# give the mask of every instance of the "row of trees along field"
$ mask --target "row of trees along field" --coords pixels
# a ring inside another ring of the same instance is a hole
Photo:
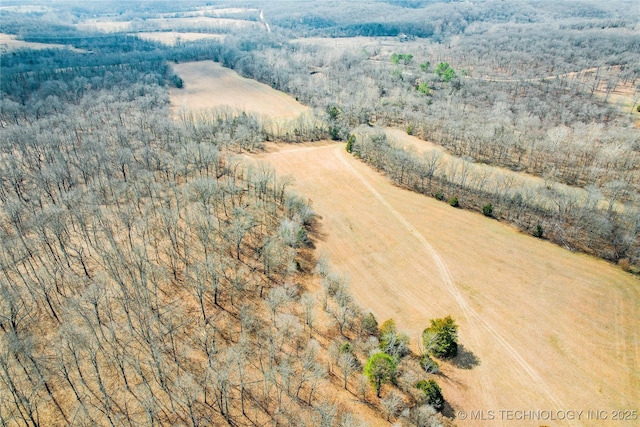
[[[545,236],[567,248],[581,250],[638,269],[640,258],[639,219],[640,149],[631,108],[637,102],[640,55],[633,21],[615,21],[618,10],[594,5],[574,10],[560,4],[561,18],[555,19],[530,3],[525,10],[530,19],[508,23],[492,16],[468,26],[469,36],[465,33],[441,43],[420,39],[398,44],[403,51],[391,50],[382,43],[368,43],[364,49],[286,40],[287,31],[259,35],[247,32],[235,39],[230,36],[213,58],[247,76],[294,95],[301,101],[325,111],[331,135],[336,139],[346,139],[350,131],[359,125],[398,126],[419,137],[437,143],[462,160],[458,164],[484,163],[544,177],[545,188],[510,188],[510,183],[493,179],[490,186],[503,188],[497,192],[477,185],[460,187],[440,168],[436,188],[423,188],[419,173],[410,187],[431,195],[445,191],[448,197],[457,197],[463,207],[481,210],[486,203],[495,206],[494,217],[510,221],[527,231],[543,227]],[[612,90],[620,85],[631,88],[629,105],[621,109],[606,101]],[[371,146],[382,159],[390,153],[385,144]],[[412,163],[424,163],[417,156],[394,152]],[[515,214],[504,205],[524,208],[526,215]],[[521,16],[508,5],[502,5],[512,16]],[[534,198],[554,199],[541,206]],[[493,2],[473,6],[490,8]],[[447,73],[437,69],[446,63]]]
[[[0,425],[231,425],[354,426],[365,425],[335,394],[341,388],[387,418],[418,426],[446,425],[444,398],[436,382],[437,364],[428,354],[441,358],[439,331],[426,332],[423,356],[410,354],[408,338],[387,321],[380,330],[373,314],[364,312],[351,297],[345,280],[329,268],[326,261],[315,262],[309,239],[314,235],[314,214],[307,201],[289,190],[290,179],[278,176],[265,164],[246,162],[232,152],[259,149],[264,138],[276,137],[253,117],[225,112],[169,118],[167,85],[178,82],[162,57],[194,58],[217,46],[198,42],[182,50],[135,42],[124,36],[89,38],[115,54],[92,63],[93,54],[52,50],[10,52],[1,59],[12,79],[3,79],[0,141]],[[119,41],[129,53],[116,54]],[[384,358],[383,366],[371,361]]]

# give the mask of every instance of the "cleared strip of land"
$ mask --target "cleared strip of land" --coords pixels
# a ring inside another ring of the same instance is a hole
[[[319,252],[328,255],[337,269],[349,277],[353,292],[361,305],[372,310],[381,321],[393,317],[415,342],[430,318],[451,314],[459,321],[464,352],[469,360],[478,359],[474,367],[445,364],[441,380],[446,399],[458,410],[609,410],[620,408],[634,409],[640,399],[640,284],[637,279],[598,259],[570,252],[549,243],[522,234],[498,222],[395,187],[387,179],[347,154],[341,144],[305,147],[283,148],[258,157],[273,165],[278,172],[295,176],[297,190],[313,201],[313,208],[321,217],[323,240],[318,243]],[[491,421],[457,420],[460,425],[531,425],[531,421],[502,420],[498,418]],[[554,421],[553,425],[600,425],[583,418],[580,422]]]
[[[174,70],[184,81],[184,88],[170,90],[172,108],[177,113],[182,109],[195,111],[225,108],[255,114],[266,119],[294,119],[305,113],[311,112],[311,109],[299,103],[292,97],[254,80],[242,77],[232,70],[223,67],[219,64],[212,61],[200,61],[178,64],[173,66]]]
[[[55,44],[32,42],[22,41],[24,40],[18,40],[15,35],[0,33],[0,52],[6,52],[19,49],[69,49],[74,51],[81,52],[82,50],[74,48],[72,46],[60,44]]]

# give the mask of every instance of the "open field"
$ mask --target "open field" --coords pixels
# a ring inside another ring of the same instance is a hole
[[[82,51],[66,45],[58,44],[39,43],[35,42],[28,42],[20,40],[17,40],[15,35],[0,33],[0,53],[20,49],[68,49],[76,51]]]
[[[316,46],[322,48],[326,48],[342,50],[347,50],[372,49],[381,47],[396,48],[403,46],[407,46],[404,42],[400,42],[397,37],[369,37],[359,36],[357,37],[342,37],[338,38],[324,37],[311,37],[292,40],[293,43]]]
[[[343,145],[284,147],[257,157],[273,165],[279,174],[290,174],[295,178],[297,190],[312,200],[314,209],[321,217],[323,240],[317,243],[319,253],[328,255],[335,267],[350,278],[352,291],[361,305],[373,311],[380,321],[393,317],[415,344],[430,318],[451,314],[460,323],[460,341],[466,353],[477,357],[477,365],[468,369],[445,363],[440,381],[445,396],[455,411],[495,410],[496,419],[483,423],[478,420],[455,420],[461,425],[539,425],[501,419],[500,410],[585,410],[580,422],[553,422],[552,425],[601,425],[600,421],[586,421],[587,410],[636,409],[640,396],[640,289],[638,280],[601,260],[567,251],[550,243],[526,236],[500,223],[393,186],[387,179],[347,154]]]
[[[174,46],[179,42],[185,42],[206,39],[215,39],[220,40],[224,39],[224,35],[218,34],[182,32],[169,31],[171,32],[146,32],[134,33],[134,35],[140,38],[151,41],[156,41],[164,44],[168,46]]]
[[[294,119],[306,112],[310,112],[309,108],[297,102],[293,97],[273,89],[269,86],[247,78],[243,78],[234,71],[223,67],[219,64],[212,61],[200,61],[178,64],[173,66],[174,70],[184,81],[184,89],[172,89],[170,93],[172,106],[176,113],[181,109],[196,110],[226,108],[252,113],[264,118],[273,119]]]

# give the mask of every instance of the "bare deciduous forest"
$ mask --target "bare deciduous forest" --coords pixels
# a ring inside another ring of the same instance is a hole
[[[640,12],[633,2],[528,2],[388,0],[341,3],[321,2],[131,2],[7,1],[0,7],[1,31],[13,41],[0,50],[0,425],[279,425],[350,426],[390,424],[425,426],[452,425],[457,417],[438,386],[438,364],[457,356],[457,326],[452,318],[433,320],[418,341],[362,308],[350,292],[348,280],[314,249],[322,231],[322,219],[314,212],[312,200],[292,190],[292,178],[278,175],[268,164],[245,157],[264,150],[265,144],[329,140],[346,142],[347,151],[382,173],[396,185],[485,215],[567,248],[605,259],[636,275],[640,270]],[[224,111],[172,112],[168,92],[185,84],[171,66],[186,61],[213,61],[281,91],[313,109],[313,113],[279,127],[256,115]],[[384,132],[392,127],[436,145],[454,160],[445,160],[440,151],[407,149]],[[511,177],[501,169],[543,180],[539,186]],[[179,32],[166,45],[148,34]],[[461,352],[469,366],[474,367],[473,355]]]

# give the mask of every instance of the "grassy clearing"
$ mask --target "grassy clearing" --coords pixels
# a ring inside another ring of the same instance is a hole
[[[195,10],[182,12],[169,13],[165,13],[159,14],[159,17],[165,18],[184,17],[206,16],[213,15],[218,16],[227,15],[231,15],[249,13],[254,13],[258,14],[258,9],[242,8],[218,8],[214,6],[204,6],[200,7],[196,7]]]
[[[465,162],[465,168],[469,173],[482,178],[496,188],[502,186],[506,188],[523,192],[534,192],[539,198],[539,205],[553,206],[555,202],[546,190],[551,187],[565,194],[570,194],[578,201],[578,205],[583,205],[589,201],[590,196],[587,190],[580,187],[567,185],[522,172],[516,172],[507,168],[479,163]],[[408,152],[422,156],[426,153],[438,153],[440,160],[439,173],[445,170],[450,178],[457,174],[460,175],[462,161],[459,157],[453,155],[437,144],[409,135],[403,130],[392,128],[386,128],[385,132],[389,140]],[[608,201],[603,198],[598,205],[601,209],[608,209]],[[616,210],[622,211],[626,208],[622,203],[616,202],[614,206]],[[460,182],[460,176],[456,182]]]
[[[268,86],[251,79],[243,78],[234,71],[223,67],[219,64],[212,61],[200,61],[174,65],[174,71],[184,80],[184,89],[171,89],[171,103],[176,113],[181,109],[199,110],[206,109],[229,108],[254,114],[268,119],[293,119],[306,112],[310,109],[296,101],[293,97],[275,90]]]
[[[59,44],[53,44],[32,42],[28,42],[20,40],[17,40],[15,35],[0,33],[0,53],[9,52],[14,50],[23,49],[69,49],[78,52],[82,50],[71,47],[67,45]]]
[[[570,252],[547,242],[532,238],[478,214],[452,209],[448,205],[395,187],[382,176],[346,154],[341,145],[321,145],[299,148],[283,148],[261,156],[281,173],[295,177],[297,190],[312,200],[314,209],[322,218],[324,240],[318,244],[319,252],[327,254],[338,269],[349,276],[354,294],[362,305],[371,309],[379,319],[395,318],[400,328],[407,331],[415,344],[428,319],[449,314],[459,320],[461,344],[480,361],[472,370],[444,364],[443,392],[454,408],[467,410],[512,408],[539,409],[633,407],[640,398],[640,316],[640,289],[637,279],[598,259]],[[479,425],[474,421],[457,421],[462,425]]]

